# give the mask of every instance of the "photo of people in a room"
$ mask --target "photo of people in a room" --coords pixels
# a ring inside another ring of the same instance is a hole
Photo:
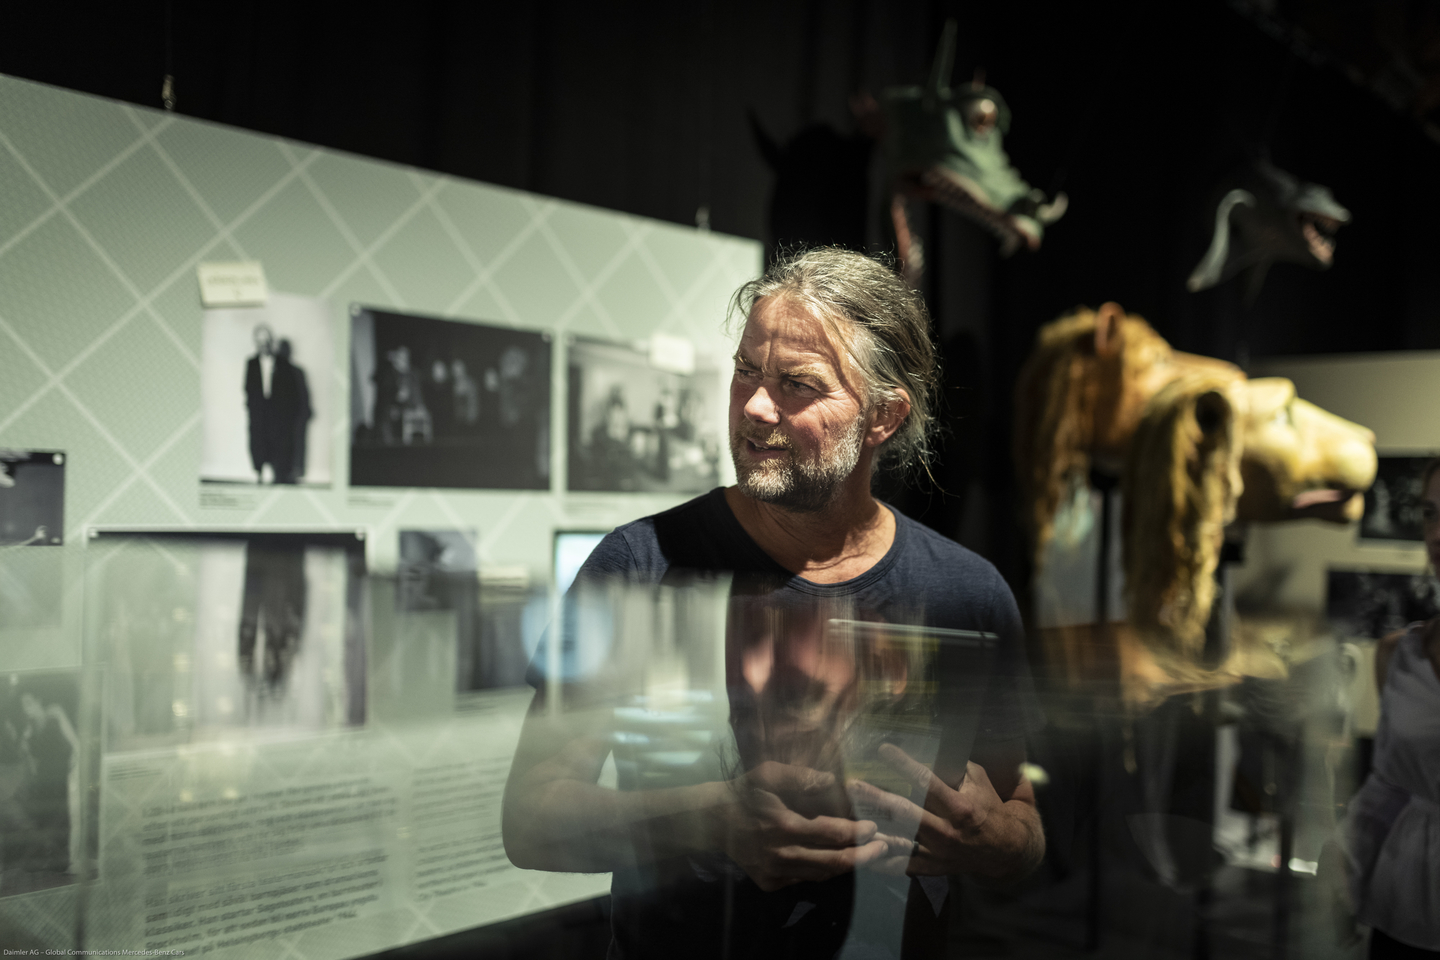
[[[1365,509],[1359,525],[1359,536],[1364,539],[1421,541],[1423,537],[1421,507],[1422,477],[1430,456],[1380,456],[1378,460],[1376,478],[1371,488],[1365,492]]]
[[[350,413],[352,426],[350,479],[353,485],[523,489],[549,488],[550,343],[548,335],[354,307],[352,313]]]
[[[332,323],[326,301],[271,292],[264,307],[208,309],[205,314],[202,336],[202,404],[203,426],[201,480],[212,483],[325,486],[331,482],[331,428],[335,414],[331,375],[333,351]]]
[[[568,347],[569,464],[568,489],[574,491],[661,492],[702,492],[718,485],[720,452],[717,372],[701,368],[688,375],[655,368],[647,355],[636,347],[578,337]]]
[[[75,728],[79,691],[78,671],[0,674],[0,897],[67,884],[79,879],[84,870],[83,831],[81,827],[79,772],[79,737]]]
[[[1415,622],[1426,620],[1440,613],[1440,586],[1431,575],[1360,570],[1330,569],[1327,573],[1326,615],[1344,636],[1374,639],[1380,639]]]

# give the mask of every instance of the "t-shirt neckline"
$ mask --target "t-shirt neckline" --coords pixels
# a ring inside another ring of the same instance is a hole
[[[881,505],[891,512],[895,520],[895,531],[892,542],[884,555],[872,566],[854,578],[834,583],[817,583],[785,568],[761,548],[740,522],[725,497],[725,487],[715,487],[711,494],[720,512],[740,542],[784,578],[786,587],[817,596],[843,595],[861,590],[882,578],[894,565],[901,553],[904,541],[909,533],[906,516],[881,500]]]

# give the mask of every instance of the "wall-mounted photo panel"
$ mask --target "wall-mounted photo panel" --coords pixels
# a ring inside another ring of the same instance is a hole
[[[0,546],[50,546],[63,544],[64,535],[64,502],[65,454],[59,451],[37,451],[0,448]]]
[[[1405,627],[1410,623],[1428,619],[1440,612],[1440,586],[1432,575],[1331,568],[1327,571],[1326,614],[1342,636],[1378,639]]]
[[[206,309],[202,329],[202,439],[201,480],[212,483],[329,485],[332,481],[332,435],[337,411],[332,381],[334,362],[333,320],[326,300],[271,292],[265,306]]]
[[[87,551],[87,621],[97,625],[95,657],[105,665],[105,749],[117,752],[238,738],[283,736],[356,726],[365,720],[364,540],[352,532],[122,533],[98,532]]]
[[[82,827],[78,723],[79,671],[66,671],[0,674],[0,898],[75,882],[85,872],[84,833]]]
[[[1359,525],[1359,537],[1365,539],[1423,541],[1421,506],[1423,471],[1431,456],[1379,456],[1376,478],[1372,486],[1364,493],[1365,511]]]
[[[356,306],[351,309],[351,485],[369,486],[525,489],[550,488],[550,335],[470,323],[404,315]]]
[[[576,337],[568,346],[568,490],[575,491],[699,493],[719,485],[719,463],[725,446],[720,430],[718,375],[714,369],[699,368],[687,374],[652,366],[650,354],[632,346]]]

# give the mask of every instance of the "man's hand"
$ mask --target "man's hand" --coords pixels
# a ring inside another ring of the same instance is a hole
[[[844,799],[834,775],[771,761],[758,766],[743,777],[727,785],[735,800],[723,813],[718,827],[724,831],[717,843],[763,891],[773,891],[801,881],[823,881],[883,858],[892,849],[885,838],[877,836],[876,823],[832,815],[844,812]]]
[[[1016,879],[1032,871],[1043,855],[1044,843],[1030,785],[1021,777],[1007,801],[997,793],[984,766],[969,761],[963,780],[954,788],[891,743],[880,746],[880,757],[908,779],[924,794],[924,807],[858,779],[849,783],[850,794],[858,808],[871,810],[898,824],[895,833],[916,838],[903,869],[908,874],[937,876],[968,872],[996,879]],[[900,863],[893,856],[877,864],[877,869],[899,873]],[[897,855],[904,852],[900,845],[892,845]]]

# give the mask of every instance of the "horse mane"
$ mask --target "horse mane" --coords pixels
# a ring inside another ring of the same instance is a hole
[[[1124,479],[1123,532],[1125,587],[1129,618],[1143,640],[1197,662],[1204,648],[1205,631],[1214,598],[1214,576],[1224,538],[1224,528],[1233,518],[1242,486],[1239,466],[1242,449],[1241,423],[1245,400],[1232,379],[1203,374],[1184,377],[1165,386],[1147,405],[1126,459]]]
[[[1081,307],[1043,326],[1037,333],[1035,346],[1020,372],[1016,392],[1016,414],[1012,448],[1024,511],[1023,520],[1032,544],[1035,571],[1042,567],[1045,549],[1053,534],[1055,513],[1073,484],[1088,484],[1092,451],[1103,438],[1096,435],[1097,416],[1124,396],[1126,386],[1150,365],[1169,359],[1170,347],[1141,317],[1121,314],[1119,329],[1120,349],[1116,356],[1101,356],[1096,349],[1097,311]]]

